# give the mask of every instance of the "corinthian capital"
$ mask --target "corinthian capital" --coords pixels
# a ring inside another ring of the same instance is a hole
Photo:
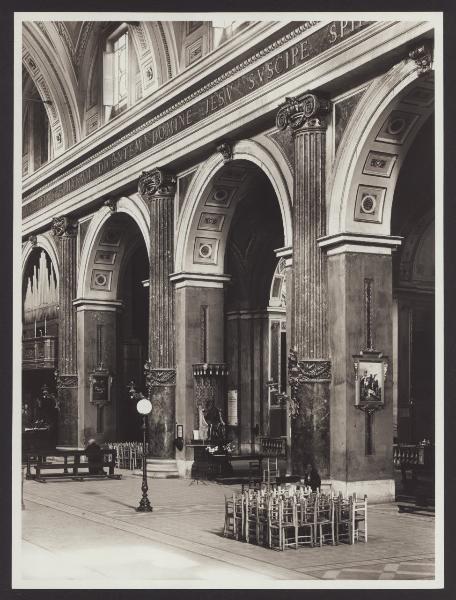
[[[77,224],[68,217],[64,216],[53,218],[52,223],[52,232],[54,236],[58,236],[60,237],[64,235],[69,237],[70,236],[75,236],[77,232]]]
[[[276,118],[276,124],[279,129],[285,129],[289,126],[293,131],[302,128],[325,127],[326,123],[324,117],[330,111],[330,102],[307,91],[305,94],[295,97],[287,97],[285,102],[280,106]]]
[[[144,171],[140,177],[138,183],[138,193],[144,198],[148,200],[154,197],[167,196],[174,196],[176,184],[176,176],[164,170],[156,168],[150,171]]]

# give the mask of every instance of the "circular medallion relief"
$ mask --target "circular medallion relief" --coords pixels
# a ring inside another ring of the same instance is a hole
[[[210,257],[212,253],[212,245],[208,244],[201,244],[200,248],[199,249],[199,253],[200,257],[205,258],[207,258],[206,259]]]
[[[97,273],[95,277],[95,283],[99,286],[105,286],[107,283],[107,277],[104,275],[100,273]]]
[[[223,202],[227,199],[228,193],[229,192],[225,189],[223,188],[219,188],[214,191],[214,199],[218,202]]]
[[[401,133],[403,130],[405,126],[405,121],[406,120],[401,117],[394,117],[388,124],[387,128],[387,132],[391,135],[395,136]]]
[[[361,201],[361,211],[364,213],[369,214],[373,214],[375,211],[377,202],[375,197],[371,195],[367,194],[365,195],[364,195]]]

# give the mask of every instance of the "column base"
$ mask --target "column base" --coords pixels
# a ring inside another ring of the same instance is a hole
[[[349,481],[334,480],[330,479],[321,483],[331,483],[333,490],[336,494],[340,492],[345,496],[355,493],[361,498],[366,494],[369,503],[373,504],[380,503],[387,503],[395,501],[395,483],[394,479],[371,480]]]

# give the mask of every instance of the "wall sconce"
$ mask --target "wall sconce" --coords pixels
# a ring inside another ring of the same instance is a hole
[[[176,428],[176,434],[175,445],[178,450],[182,451],[182,450],[184,446],[183,425],[178,425],[177,423]]]

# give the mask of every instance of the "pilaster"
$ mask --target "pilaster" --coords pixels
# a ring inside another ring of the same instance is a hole
[[[78,388],[77,357],[76,314],[73,305],[73,301],[76,295],[77,271],[77,225],[66,216],[53,218],[52,227],[53,234],[57,237],[60,256],[59,299],[59,321],[58,370],[56,375],[59,410],[57,441],[58,445],[73,446],[77,445],[78,439],[78,413],[77,392]]]
[[[175,348],[174,289],[169,277],[173,273],[174,253],[174,201],[176,177],[160,168],[141,174],[138,184],[138,190],[142,197],[148,201],[150,213],[150,268],[149,291],[150,297],[149,308],[149,359],[145,368],[148,392],[153,406],[149,419],[149,446],[153,457],[174,458],[175,420],[175,386],[176,382],[175,363]]]

